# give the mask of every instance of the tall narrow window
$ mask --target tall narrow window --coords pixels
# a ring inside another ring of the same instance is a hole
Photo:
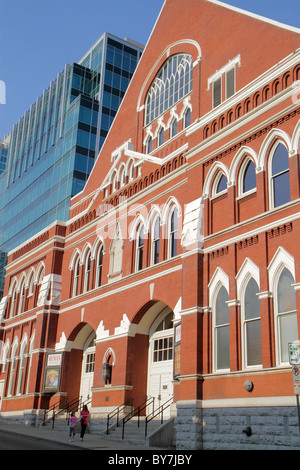
[[[185,113],[184,116],[184,128],[187,128],[191,123],[191,112],[190,108],[188,108]]]
[[[136,271],[138,271],[142,269],[143,267],[143,260],[144,240],[144,229],[143,225],[141,225],[138,230],[137,234],[136,245]]]
[[[255,280],[251,278],[248,283],[245,291],[244,302],[244,327],[243,331],[244,337],[245,365],[247,367],[262,365],[261,338],[261,330],[260,307],[260,302],[258,296],[259,289]]]
[[[289,161],[288,152],[286,148],[283,144],[279,144],[276,148],[272,160],[271,175],[273,198],[273,206],[277,207],[286,203],[290,201],[290,192],[289,169]]]
[[[96,287],[100,287],[101,283],[102,275],[103,254],[103,246],[101,246],[98,253],[97,261],[97,265],[96,282]]]
[[[213,82],[213,106],[214,108],[221,104],[222,99],[221,86],[221,82],[222,84],[221,78],[217,79]]]
[[[164,128],[161,127],[158,134],[158,146],[161,146],[164,142]]]
[[[77,296],[78,295],[79,285],[79,277],[80,261],[79,256],[78,256],[75,263],[74,267],[74,271],[73,288],[73,296]]]
[[[17,390],[17,395],[20,394],[21,394],[22,388],[23,378],[24,374],[25,360],[25,352],[27,344],[26,341],[22,344],[21,348],[20,359],[19,372]]]
[[[151,153],[152,149],[152,138],[150,135],[148,139],[147,138],[146,148],[146,152],[147,154]]]
[[[242,192],[245,193],[255,188],[256,186],[256,180],[255,165],[253,161],[249,160],[244,171],[243,177],[242,188]]]
[[[14,382],[16,365],[16,361],[17,357],[16,356],[17,350],[17,346],[16,344],[13,348],[11,358],[11,365],[9,381],[8,390],[8,396],[11,396],[13,393],[13,386]]]
[[[277,326],[278,354],[279,363],[288,363],[288,344],[298,339],[298,335],[296,303],[296,298],[294,289],[292,285],[295,283],[293,276],[288,269],[284,268],[279,278],[277,288],[277,294],[276,298],[277,302],[276,315]]]
[[[160,219],[161,218],[157,217],[153,228],[152,239],[152,264],[157,264],[159,261],[159,256],[160,236]]]
[[[84,292],[87,292],[89,289],[90,278],[91,268],[91,253],[88,253],[86,259],[85,266],[85,270],[84,287]]]
[[[235,68],[233,68],[227,72],[226,75],[226,98],[228,98],[234,95],[235,91]]]
[[[11,299],[10,313],[10,317],[13,317],[15,308],[17,293],[16,286],[16,284],[13,288]]]
[[[23,311],[25,296],[25,281],[23,281],[21,285],[20,292],[19,304],[18,309],[18,314],[22,313]]]
[[[222,286],[219,291],[216,299],[215,310],[215,364],[216,370],[230,369],[229,356],[229,311],[227,303],[228,299],[228,294],[226,289]]]
[[[171,126],[171,137],[174,137],[177,133],[177,119],[173,119]]]
[[[177,255],[177,234],[178,222],[177,217],[178,219],[178,213],[177,208],[174,208],[171,214],[170,223],[170,236],[169,240],[170,244],[170,252],[169,250],[170,257],[173,257]]]

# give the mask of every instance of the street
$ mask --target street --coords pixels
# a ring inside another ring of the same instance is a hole
[[[1,431],[0,432],[0,450],[78,450],[78,448],[71,449],[73,448],[70,445],[66,444],[53,443],[41,440],[35,440],[35,439],[20,435],[15,435]]]

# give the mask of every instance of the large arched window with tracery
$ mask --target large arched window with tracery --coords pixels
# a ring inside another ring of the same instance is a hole
[[[170,57],[163,65],[159,71],[150,88],[146,100],[146,104],[145,125],[147,125],[189,93],[192,89],[192,80],[193,58],[188,54],[178,54]]]

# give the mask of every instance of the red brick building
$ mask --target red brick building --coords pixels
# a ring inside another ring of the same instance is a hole
[[[0,338],[3,344],[0,377],[1,416],[37,415],[55,401],[72,399],[80,395],[92,398],[90,405],[93,417],[103,415],[125,402],[138,406],[148,397],[155,397],[157,405],[170,400],[169,414],[175,418],[177,449],[224,448],[270,448],[299,446],[297,412],[288,348],[289,342],[297,345],[300,301],[299,285],[300,183],[299,175],[300,105],[299,96],[300,65],[299,30],[248,13],[214,0],[166,0],[137,69],[96,163],[83,191],[73,199],[68,223],[57,222],[9,254],[5,291],[0,307]],[[58,382],[47,383],[52,374]],[[251,427],[251,437],[242,431]]]

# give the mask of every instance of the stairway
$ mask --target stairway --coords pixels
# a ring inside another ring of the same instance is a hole
[[[130,421],[126,422],[124,430],[124,439],[122,439],[123,427],[122,421],[120,422],[119,427],[115,426],[109,429],[109,434],[102,435],[103,438],[110,440],[120,441],[125,443],[132,444],[150,446],[154,446],[158,445],[159,447],[168,448],[172,448],[172,435],[173,419],[169,420],[162,424],[160,419],[154,419],[147,424],[147,435],[145,438],[145,419],[140,417],[140,422],[138,426],[138,417],[133,417]],[[160,434],[165,432],[165,431],[169,427],[169,435],[168,439],[160,440]]]

